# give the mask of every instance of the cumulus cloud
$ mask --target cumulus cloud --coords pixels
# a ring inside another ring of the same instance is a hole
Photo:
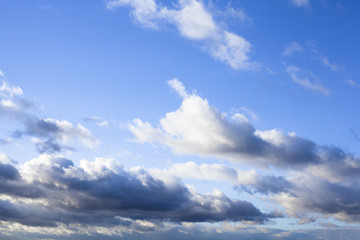
[[[353,192],[358,192],[360,173],[360,159],[352,154],[334,146],[323,146],[298,136],[294,133],[285,134],[276,129],[268,130],[256,130],[250,122],[244,115],[237,113],[230,116],[223,114],[194,92],[184,94],[184,87],[175,88],[183,98],[181,106],[175,111],[169,112],[160,121],[158,127],[154,127],[149,123],[136,118],[128,127],[138,142],[160,143],[180,154],[192,154],[204,156],[213,156],[233,162],[255,167],[262,166],[278,168],[285,172],[285,176],[261,175],[252,170],[246,171],[215,164],[211,165],[206,164],[198,165],[192,162],[177,164],[170,168],[166,172],[183,177],[221,181],[229,181],[237,190],[270,195],[272,199],[284,207],[291,216],[308,219],[313,214],[327,215],[343,221],[359,221],[360,213],[359,209],[360,195]],[[175,79],[170,82],[170,86],[184,86]]]
[[[247,118],[242,113],[236,113],[229,117],[221,113],[214,107],[209,104],[207,100],[202,98],[195,93],[191,94],[186,94],[179,109],[175,111],[167,113],[165,117],[160,120],[159,127],[154,127],[148,122],[144,122],[139,119],[135,119],[128,127],[133,134],[136,140],[141,143],[147,142],[164,144],[177,153],[182,154],[196,154],[206,156],[215,156],[227,159],[234,162],[241,163],[266,166],[273,165],[284,167],[295,167],[319,161],[318,151],[318,147],[314,142],[298,137],[293,134],[284,134],[280,131],[275,129],[266,131],[260,131],[255,129]],[[171,80],[172,85],[179,80]],[[179,95],[184,95],[182,91]]]
[[[286,67],[286,71],[290,76],[293,82],[294,82],[307,89],[311,90],[316,91],[324,95],[328,95],[330,94],[330,90],[323,86],[317,83],[314,83],[310,81],[308,76],[306,76],[300,77],[299,74],[303,74],[304,76],[304,71],[303,71],[299,68],[293,65],[291,65]]]
[[[61,156],[43,154],[18,166],[8,163],[7,156],[0,156],[4,163],[0,163],[1,194],[0,205],[0,220],[10,223],[17,223],[30,226],[43,226],[54,227],[60,224],[75,224],[95,226],[115,226],[124,224],[124,219],[131,219],[131,221],[145,221],[154,222],[155,226],[157,221],[178,223],[185,222],[249,221],[263,223],[274,217],[281,217],[275,213],[264,214],[248,201],[232,200],[219,191],[201,195],[192,188],[186,186],[179,180],[173,177],[171,182],[157,178],[141,168],[134,168],[127,171],[113,159],[98,158],[91,162],[83,159],[78,167],[72,161]]]
[[[247,70],[257,68],[258,64],[249,60],[249,54],[251,50],[251,44],[241,36],[228,31],[218,24],[214,19],[211,12],[207,9],[203,2],[196,0],[180,0],[171,8],[162,5],[154,0],[137,0],[133,1],[127,0],[115,0],[107,2],[107,8],[112,9],[124,6],[131,6],[131,14],[138,23],[145,27],[159,29],[164,25],[175,26],[179,33],[186,38],[201,43],[203,47],[213,58],[230,65],[233,69],[240,70]]]

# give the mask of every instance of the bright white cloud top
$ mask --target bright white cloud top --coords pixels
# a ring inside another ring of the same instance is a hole
[[[154,239],[158,240],[177,239],[207,240],[218,239],[241,240],[268,239],[357,239],[360,233],[360,129],[359,94],[358,43],[360,32],[352,26],[359,19],[360,3],[354,2],[295,0],[282,1],[132,0],[111,0],[63,2],[20,2],[16,0],[0,2],[0,186],[0,239],[10,240],[17,239],[102,239],[113,240]]]

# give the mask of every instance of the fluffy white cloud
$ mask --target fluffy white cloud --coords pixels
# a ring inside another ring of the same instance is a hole
[[[209,52],[212,57],[231,66],[234,70],[247,70],[257,68],[258,64],[249,60],[249,54],[251,50],[251,44],[242,37],[234,33],[228,31],[216,23],[210,11],[207,10],[203,2],[196,0],[179,0],[174,8],[169,8],[158,3],[154,0],[115,0],[107,2],[107,8],[112,9],[122,6],[130,6],[132,9],[131,13],[137,22],[146,27],[155,28],[160,28],[165,24],[175,25],[180,34],[184,37],[195,41],[202,42],[204,49]]]
[[[240,113],[236,113],[229,117],[221,113],[204,99],[194,93],[192,94],[186,93],[181,83],[176,80],[171,80],[170,85],[175,88],[183,98],[180,108],[175,111],[167,113],[164,118],[160,119],[159,127],[154,127],[149,123],[136,118],[128,127],[135,137],[138,142],[142,142],[160,143],[169,147],[176,152],[182,154],[187,154],[210,155],[228,159],[235,162],[248,164],[259,165],[295,166],[318,161],[319,156],[317,156],[316,144],[308,140],[300,138],[292,133],[287,135],[277,130],[263,131],[256,131],[246,116]]]

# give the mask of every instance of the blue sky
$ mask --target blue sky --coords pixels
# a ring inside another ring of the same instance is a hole
[[[360,100],[359,46],[360,31],[355,27],[359,17],[360,4],[354,1],[290,0],[259,1],[181,0],[168,1],[150,0],[105,0],[87,1],[16,0],[0,2],[0,203],[1,239],[163,239],[340,239],[354,239],[359,233],[360,129],[357,105]]]

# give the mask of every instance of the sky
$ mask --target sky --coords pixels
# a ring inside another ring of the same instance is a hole
[[[3,0],[0,6],[0,238],[40,240],[59,239],[192,239],[249,239],[356,239],[360,233],[360,112],[357,105],[360,101],[360,57],[359,3],[355,1],[319,0],[228,1],[218,0],[79,0],[75,1],[35,0]]]

